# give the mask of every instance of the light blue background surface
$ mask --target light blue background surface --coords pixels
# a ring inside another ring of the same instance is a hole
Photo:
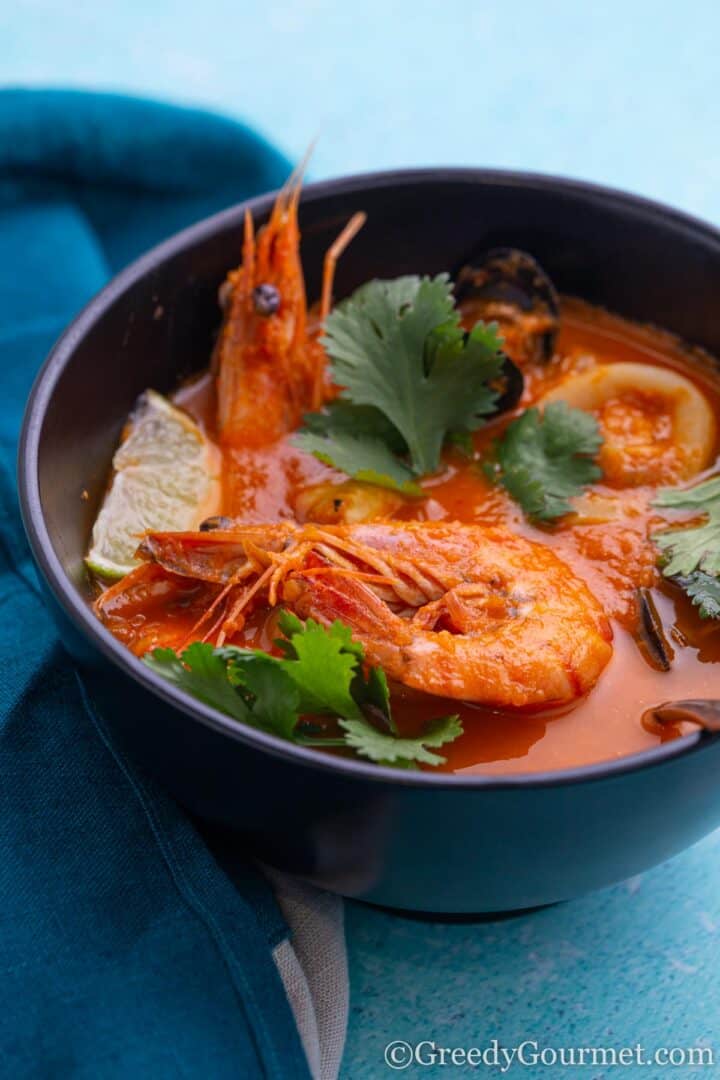
[[[720,223],[720,5],[714,0],[679,3],[607,0],[594,6],[572,0],[445,2],[306,0],[249,4],[236,0],[55,3],[51,0],[0,0],[0,78],[3,82],[122,89],[217,107],[254,123],[294,158],[318,135],[312,168],[314,178],[384,167],[441,163],[519,167],[591,179],[650,195]],[[494,1037],[509,1046],[530,1038],[548,1045],[682,1046],[715,1041],[715,1069],[567,1069],[565,1076],[720,1076],[720,833],[665,866],[589,898],[517,919],[489,924],[431,924],[347,905],[353,1007],[343,1077],[348,1080],[391,1076],[382,1062],[382,1048],[391,1039],[433,1039],[445,1046],[485,1045]],[[487,1071],[448,1067],[409,1068],[404,1076],[483,1075]],[[511,1068],[510,1077],[560,1077],[558,1068]]]

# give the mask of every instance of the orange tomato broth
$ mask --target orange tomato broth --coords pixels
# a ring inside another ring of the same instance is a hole
[[[720,626],[703,620],[675,587],[663,583],[655,568],[656,551],[647,538],[652,522],[664,523],[650,505],[656,488],[638,487],[612,490],[600,483],[588,490],[620,500],[618,521],[577,524],[569,517],[550,529],[531,526],[510,496],[486,478],[478,465],[450,451],[439,474],[423,481],[426,500],[411,500],[393,517],[408,520],[444,520],[483,524],[502,524],[534,541],[550,545],[590,587],[613,619],[613,657],[591,693],[571,706],[541,711],[495,710],[427,695],[392,685],[393,708],[401,733],[418,733],[428,718],[459,712],[465,734],[441,751],[447,758],[443,771],[498,775],[565,768],[621,757],[679,736],[692,727],[679,725],[657,734],[645,729],[640,718],[647,707],[669,700],[720,696]],[[710,367],[665,331],[634,324],[576,299],[563,298],[560,331],[554,361],[525,368],[525,391],[517,411],[492,422],[474,436],[475,449],[483,454],[510,420],[567,374],[591,362],[634,361],[677,369],[694,381],[707,397],[716,415],[720,415],[720,382]],[[266,447],[224,449],[222,512],[251,523],[293,519],[296,494],[307,484],[347,478],[291,446],[288,436]],[[637,620],[635,600],[637,585],[652,585],[653,598],[675,652],[670,671],[658,671],[644,659],[633,633]],[[181,388],[173,397],[213,436],[214,380],[206,374]],[[254,613],[236,642],[268,649],[276,635],[275,614],[266,609]],[[192,603],[192,585],[188,582],[187,631],[198,615]],[[466,322],[473,324],[472,309],[465,309]],[[156,618],[163,619],[160,596]],[[176,607],[174,618],[184,618]]]

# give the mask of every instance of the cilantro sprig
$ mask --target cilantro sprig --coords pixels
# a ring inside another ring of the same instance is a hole
[[[583,487],[600,479],[603,473],[593,459],[600,449],[602,439],[597,421],[593,416],[562,401],[547,404],[542,414],[534,407],[527,410],[509,424],[502,437],[495,445],[495,460],[486,467],[488,474],[503,485],[529,518],[546,523],[560,517],[573,509],[569,499],[580,493]]]
[[[462,735],[462,725],[456,715],[436,719],[417,737],[400,737],[391,711],[388,686],[383,669],[365,666],[363,646],[352,639],[350,628],[338,620],[326,629],[310,618],[304,623],[289,612],[282,612],[278,622],[284,637],[275,642],[283,656],[276,657],[259,650],[231,646],[217,647],[201,642],[192,643],[179,655],[171,648],[157,648],[143,659],[151,669],[194,697],[239,721],[305,746],[345,748],[376,763],[412,768],[419,764],[440,765],[446,760],[432,751]],[[326,734],[326,719],[332,718],[337,733]]]
[[[416,479],[438,469],[443,443],[468,436],[493,412],[500,394],[492,384],[499,376],[504,360],[496,325],[477,324],[468,335],[463,331],[447,273],[432,277],[407,276],[388,281],[374,280],[365,284],[328,316],[324,339],[334,382],[343,388],[338,403],[305,418],[305,427],[294,439],[295,444],[358,479],[395,488],[407,494],[421,494]]]
[[[338,400],[328,405],[323,412],[306,414],[304,428],[292,439],[295,445],[313,454],[324,463],[335,467],[358,480],[401,491],[404,495],[417,496],[422,494],[414,472],[406,462],[407,447],[401,435],[380,410],[370,406],[354,406],[345,400]]]
[[[720,618],[720,475],[687,489],[664,489],[659,492],[654,503],[655,507],[693,511],[704,516],[704,522],[691,526],[654,531],[652,538],[660,553],[662,573],[681,587],[698,609],[702,618]]]
[[[675,577],[675,583],[681,587],[690,599],[693,605],[697,607],[701,618],[706,619],[720,619],[720,578],[709,575],[701,571],[696,571],[686,577]]]

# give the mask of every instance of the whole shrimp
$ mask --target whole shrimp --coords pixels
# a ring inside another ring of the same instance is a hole
[[[297,427],[304,411],[320,409],[325,396],[325,355],[316,333],[309,332],[306,296],[301,260],[298,206],[303,166],[299,167],[279,194],[267,223],[256,235],[251,213],[246,212],[241,266],[230,272],[219,292],[224,318],[213,357],[213,368],[217,377],[217,425],[221,444],[251,447],[266,445]],[[318,325],[322,325],[330,307],[335,264],[342,251],[365,222],[365,214],[355,214],[325,255],[322,298]]]
[[[208,533],[153,533],[145,537],[138,554],[176,579],[189,578],[214,585],[214,597],[193,628],[191,636],[221,643],[239,630],[249,609],[259,602],[273,606],[281,603],[303,617],[311,617],[326,625],[339,618],[351,628],[354,637],[364,645],[368,662],[381,665],[390,678],[423,692],[499,707],[537,707],[569,703],[590,690],[612,655],[612,631],[603,610],[585,584],[551,550],[502,529],[454,523],[407,523],[331,526],[239,526]],[[109,595],[132,587],[132,575],[98,600],[97,613],[103,618]]]

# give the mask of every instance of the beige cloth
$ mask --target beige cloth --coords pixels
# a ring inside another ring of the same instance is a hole
[[[349,985],[344,933],[343,901],[340,897],[324,892],[295,878],[264,866],[264,872],[272,882],[279,905],[291,931],[290,937],[276,946],[273,956],[284,985],[300,1034],[313,1080],[337,1080],[345,1043],[349,1005]]]

